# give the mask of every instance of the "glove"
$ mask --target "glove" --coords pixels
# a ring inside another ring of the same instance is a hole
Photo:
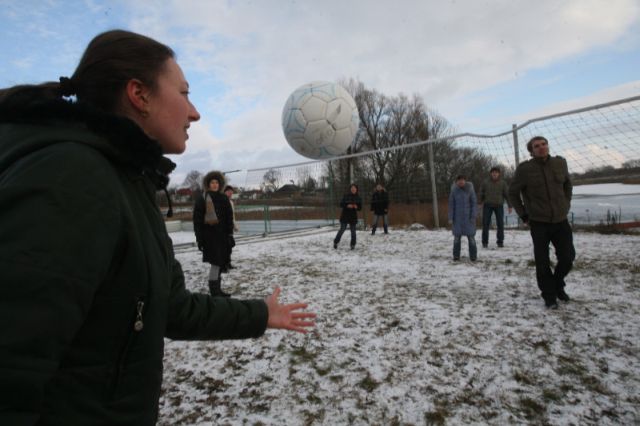
[[[229,235],[228,238],[228,244],[231,248],[235,247],[236,243],[234,237],[231,235]]]
[[[525,213],[526,214],[524,214],[520,217],[523,223],[527,224],[529,221],[529,215]]]

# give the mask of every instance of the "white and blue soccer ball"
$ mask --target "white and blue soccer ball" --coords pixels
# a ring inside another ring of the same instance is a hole
[[[355,102],[348,92],[338,84],[321,81],[316,81],[302,86],[295,90],[289,97],[284,107],[282,115],[282,126],[285,137],[290,146],[299,154],[312,159],[326,159],[344,154],[354,140],[359,127],[359,116]]]

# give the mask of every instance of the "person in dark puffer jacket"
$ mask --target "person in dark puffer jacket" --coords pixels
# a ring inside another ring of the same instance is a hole
[[[55,82],[0,89],[0,294],[0,424],[16,426],[39,425],[154,425],[157,420],[163,365],[164,338],[191,340],[233,339],[259,337],[270,327],[305,332],[313,323],[314,314],[302,310],[307,304],[280,305],[278,288],[265,300],[239,301],[192,293],[185,288],[185,279],[155,199],[156,191],[166,189],[174,164],[162,154],[178,154],[185,151],[188,125],[201,117],[188,98],[188,85],[171,49],[145,36],[117,29],[96,36],[88,46],[73,76]]]
[[[361,210],[362,206],[362,201],[358,193],[358,186],[354,183],[350,185],[349,192],[344,195],[340,203],[342,210],[340,218],[340,228],[334,240],[333,247],[336,249],[347,226],[349,226],[351,235],[350,248],[353,250],[356,244],[356,238],[357,212]]]

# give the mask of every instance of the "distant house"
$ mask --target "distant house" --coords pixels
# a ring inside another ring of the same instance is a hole
[[[255,200],[263,197],[263,190],[246,190],[241,192],[238,196],[239,199],[250,200]]]
[[[275,191],[274,196],[277,197],[288,197],[301,196],[302,192],[301,188],[294,184],[286,184],[281,187]]]
[[[176,190],[175,197],[174,201],[179,202],[189,202],[192,200],[193,192],[191,188],[180,188]]]

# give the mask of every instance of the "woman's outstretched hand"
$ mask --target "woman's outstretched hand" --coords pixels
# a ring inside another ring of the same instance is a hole
[[[267,297],[265,301],[268,308],[268,321],[267,328],[284,329],[305,333],[309,330],[308,329],[315,326],[315,320],[316,314],[311,312],[301,312],[300,310],[304,309],[308,306],[307,303],[298,303],[283,305],[277,301],[281,291],[280,287],[276,287],[271,295]]]

